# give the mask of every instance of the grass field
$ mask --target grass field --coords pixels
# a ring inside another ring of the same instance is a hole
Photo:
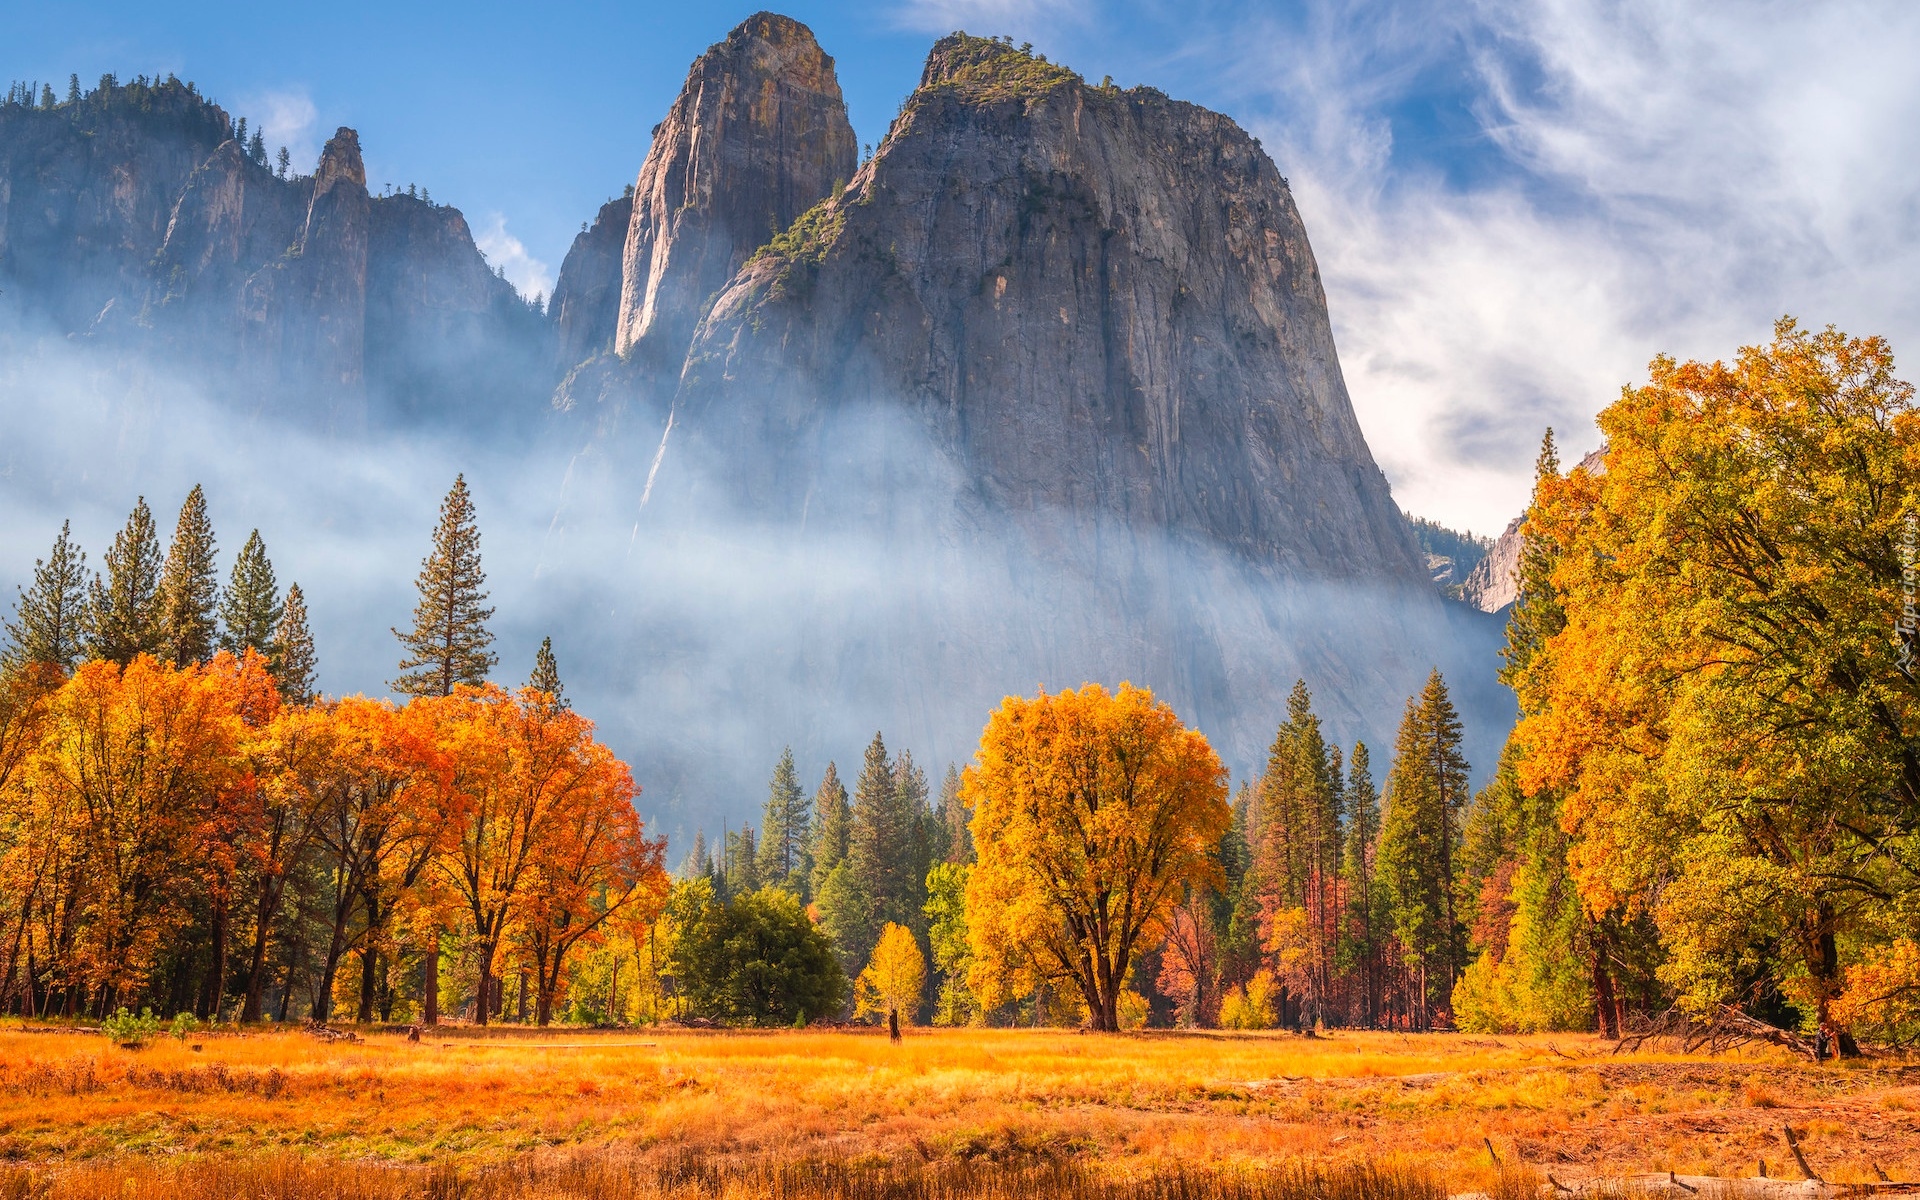
[[[1588,1036],[1486,1037],[1370,1033],[1078,1035],[1070,1031],[911,1031],[900,1046],[867,1032],[441,1032],[412,1044],[400,1033],[372,1033],[359,1042],[324,1042],[300,1031],[158,1040],[135,1052],[88,1033],[29,1031],[0,1026],[0,1160],[17,1165],[11,1195],[52,1168],[145,1176],[186,1163],[244,1162],[409,1170],[505,1168],[534,1158],[602,1154],[630,1163],[827,1161],[924,1169],[970,1164],[1130,1173],[1282,1166],[1328,1171],[1387,1161],[1422,1170],[1447,1190],[1488,1189],[1497,1181],[1492,1155],[1566,1180],[1647,1171],[1746,1176],[1764,1159],[1773,1176],[1797,1177],[1780,1130],[1790,1124],[1814,1167],[1832,1181],[1920,1177],[1920,1062],[1874,1060],[1817,1068],[1758,1050],[1741,1056],[1620,1055]]]

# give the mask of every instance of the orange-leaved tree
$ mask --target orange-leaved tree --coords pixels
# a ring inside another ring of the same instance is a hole
[[[961,798],[974,814],[970,826],[979,859],[967,886],[973,958],[969,980],[987,1008],[1048,981],[1068,982],[1079,991],[1095,1030],[1119,1029],[1120,1000],[1136,957],[1159,942],[1173,909],[1193,885],[1222,886],[1212,851],[1230,822],[1225,769],[1208,743],[1148,691],[1124,683],[1116,693],[1091,683],[1079,689],[1028,699],[1009,696],[988,720],[976,761],[962,778]]]
[[[436,859],[440,875],[470,921],[473,940],[468,946],[478,972],[475,1021],[487,1024],[499,997],[495,985],[495,959],[505,938],[525,912],[536,889],[552,880],[553,849],[588,828],[605,837],[611,825],[581,816],[632,808],[633,783],[625,765],[594,737],[592,722],[530,690],[517,697],[494,685],[456,688],[452,696],[416,699],[409,707],[433,713],[452,766],[442,849]]]
[[[178,669],[142,653],[123,668],[105,660],[84,663],[51,699],[45,736],[30,766],[33,791],[58,811],[75,851],[70,907],[59,950],[69,969],[68,987],[92,987],[95,1013],[105,1014],[122,992],[136,989],[172,929],[187,916],[178,883],[201,845],[205,825],[225,792],[236,782],[235,751],[245,729],[222,675],[197,667]]]
[[[664,906],[670,882],[664,866],[665,840],[646,838],[632,802],[638,791],[626,766],[596,743],[589,742],[586,755],[594,765],[566,803],[560,805],[533,850],[532,877],[525,904],[515,925],[537,975],[535,1013],[538,1025],[550,1024],[569,955],[580,944],[601,938],[611,920],[646,928]],[[519,701],[523,708],[569,711],[551,704],[552,689],[523,689]],[[591,724],[571,728],[576,735],[590,738]]]

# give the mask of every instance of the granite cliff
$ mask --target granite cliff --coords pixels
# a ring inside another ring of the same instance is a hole
[[[777,531],[803,571],[831,570],[818,555],[853,538],[929,585],[909,611],[871,615],[810,594],[785,602],[802,615],[810,644],[789,663],[758,661],[729,683],[742,707],[756,704],[752,670],[772,670],[824,708],[853,680],[908,721],[913,744],[965,752],[933,731],[964,729],[1009,686],[1129,678],[1158,687],[1243,763],[1256,760],[1293,679],[1305,676],[1341,735],[1386,736],[1403,700],[1438,663],[1495,735],[1507,704],[1490,683],[1496,624],[1442,598],[1367,446],[1344,388],[1317,266],[1285,179],[1257,142],[1226,117],[1147,88],[1099,87],[1006,43],[956,34],[933,47],[918,87],[871,158],[834,189],[814,163],[712,116],[698,97],[775,93],[756,17],[700,61],[659,133],[636,192],[615,345],[627,351],[577,374],[566,398],[596,397],[581,428],[593,459],[644,507],[640,526],[685,539],[739,522]],[[730,244],[736,268],[705,304],[684,348],[677,335],[647,351],[629,331],[660,258],[644,254],[648,186],[686,145],[710,148],[716,184],[812,169],[822,198],[749,256]],[[682,645],[690,628],[663,618],[653,640]]]
[[[637,179],[622,260],[621,292],[614,341],[617,352],[677,368],[705,308],[750,254],[853,175],[859,154],[832,63],[806,27],[786,17],[763,12],[750,18],[694,62],[681,93],[660,126]]]
[[[409,196],[369,194],[356,131],[338,129],[311,175],[278,174],[248,154],[226,112],[178,81],[103,82],[79,101],[48,108],[0,108],[0,280],[12,284],[24,315],[93,342],[126,363],[166,356],[238,397],[251,409],[342,434],[480,409],[493,415],[522,409],[550,383],[549,325],[487,266],[458,210]]]

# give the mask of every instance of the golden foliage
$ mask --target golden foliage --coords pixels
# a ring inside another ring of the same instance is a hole
[[[1137,953],[1159,943],[1173,910],[1192,886],[1222,884],[1211,852],[1229,823],[1225,769],[1201,733],[1189,729],[1148,691],[1124,683],[1116,694],[1090,683],[1079,689],[1028,699],[1008,697],[990,717],[974,765],[963,774],[961,799],[973,812],[971,829],[979,860],[968,881],[968,911],[973,953],[970,983],[987,1008],[1032,990],[1041,981],[1060,980],[1078,989],[1094,1029],[1118,1029],[1120,1000]]]

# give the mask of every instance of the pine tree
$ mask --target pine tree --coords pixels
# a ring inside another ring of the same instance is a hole
[[[274,656],[276,639],[284,613],[273,568],[265,552],[264,543],[257,529],[252,531],[236,558],[230,573],[229,583],[219,603],[220,648],[240,657],[250,649],[270,658]]]
[[[460,684],[479,685],[498,659],[489,649],[494,637],[485,625],[495,610],[482,606],[487,596],[479,549],[480,538],[469,491],[461,474],[443,502],[431,554],[424,560],[417,581],[419,597],[411,633],[392,630],[408,652],[399,665],[402,674],[391,683],[395,690],[407,695],[446,696]]]
[[[787,746],[775,767],[769,786],[769,794],[764,813],[760,846],[762,881],[791,890],[803,900],[808,898],[807,838],[811,814],[806,796],[798,780],[791,748]]]
[[[913,892],[911,876],[913,855],[911,814],[904,807],[894,775],[894,765],[878,732],[866,751],[863,767],[854,791],[848,856],[856,881],[875,906],[875,930],[886,921],[909,925],[913,915],[909,906]],[[871,945],[859,947],[855,958],[864,961]]]
[[[703,878],[714,879],[714,863],[708,850],[703,830],[697,830],[694,842],[681,871],[683,877],[689,880]]]
[[[85,616],[86,574],[84,552],[70,540],[70,523],[65,522],[46,560],[35,560],[33,586],[19,591],[14,620],[5,624],[8,645],[0,660],[0,668],[11,671],[29,664],[43,664],[69,673],[83,655],[82,632]]]
[[[262,134],[256,128],[247,144],[247,157],[257,165],[264,167],[267,162],[267,152]]]
[[[1342,872],[1349,885],[1347,915],[1344,927],[1343,959],[1359,973],[1358,1018],[1368,1028],[1378,1023],[1380,926],[1376,919],[1377,894],[1373,884],[1374,853],[1380,826],[1379,796],[1371,778],[1370,751],[1364,742],[1356,742],[1348,765],[1344,803],[1346,822]]]
[[[924,909],[926,898],[926,879],[934,862],[945,858],[944,828],[937,827],[929,800],[929,790],[925,772],[915,764],[910,751],[902,750],[895,763],[893,775],[895,808],[901,815],[907,831],[905,859],[898,884],[900,890],[895,899],[900,916],[889,916],[887,920],[904,926],[923,936],[927,927]]]
[[[283,180],[288,178],[290,174],[290,153],[287,147],[283,145],[278,151],[276,157],[277,175]]]
[[[1560,598],[1550,580],[1558,555],[1551,542],[1532,529],[1543,488],[1559,478],[1559,461],[1552,427],[1547,428],[1537,460],[1533,498],[1523,524],[1523,541],[1517,577],[1517,598],[1510,611],[1506,629],[1507,643],[1501,655],[1505,663],[1500,673],[1501,681],[1517,690],[1531,662],[1551,637],[1566,626],[1566,615]]]
[[[1458,818],[1468,798],[1468,765],[1461,752],[1462,729],[1441,675],[1435,669],[1420,696],[1409,700],[1396,743],[1396,758],[1387,784],[1387,804],[1376,854],[1376,872],[1392,916],[1394,933],[1416,978],[1409,981],[1416,1008],[1409,1014],[1420,1028],[1430,1028],[1434,1006],[1444,1003],[1463,964],[1463,933],[1457,919],[1454,890],[1454,868],[1459,839]]]
[[[956,765],[949,763],[942,782],[937,814],[939,820],[946,830],[946,848],[945,861],[959,865],[971,863],[975,858],[969,823],[969,813],[960,798],[960,775]]]
[[[272,667],[283,701],[299,704],[309,703],[317,693],[317,660],[314,644],[309,630],[303,594],[298,583],[289,586],[274,641]]]
[[[738,896],[749,895],[759,890],[764,881],[759,872],[758,840],[755,828],[748,823],[736,832],[723,833],[723,860],[721,868],[724,879],[724,893],[729,900]]]
[[[89,584],[85,639],[87,656],[124,665],[141,653],[157,653],[162,645],[162,624],[156,596],[161,571],[161,557],[156,528],[142,496],[104,558],[105,577],[98,576]]]
[[[248,119],[242,116],[233,132],[233,137],[244,148],[248,138]]]
[[[817,900],[821,895],[823,883],[830,872],[848,857],[851,822],[850,798],[838,777],[835,763],[829,762],[813,801],[813,821],[809,849],[811,864],[810,891]]]
[[[78,104],[82,97],[77,73],[70,74],[67,96],[67,104]]]
[[[560,678],[555,657],[552,650],[550,637],[545,637],[536,654],[535,667],[530,677],[528,686],[549,696],[557,709],[569,709],[571,704],[564,697],[564,686]]]
[[[215,613],[219,592],[215,567],[215,542],[201,487],[195,484],[183,504],[161,574],[158,593],[163,653],[178,667],[206,663],[213,655],[218,628]]]

